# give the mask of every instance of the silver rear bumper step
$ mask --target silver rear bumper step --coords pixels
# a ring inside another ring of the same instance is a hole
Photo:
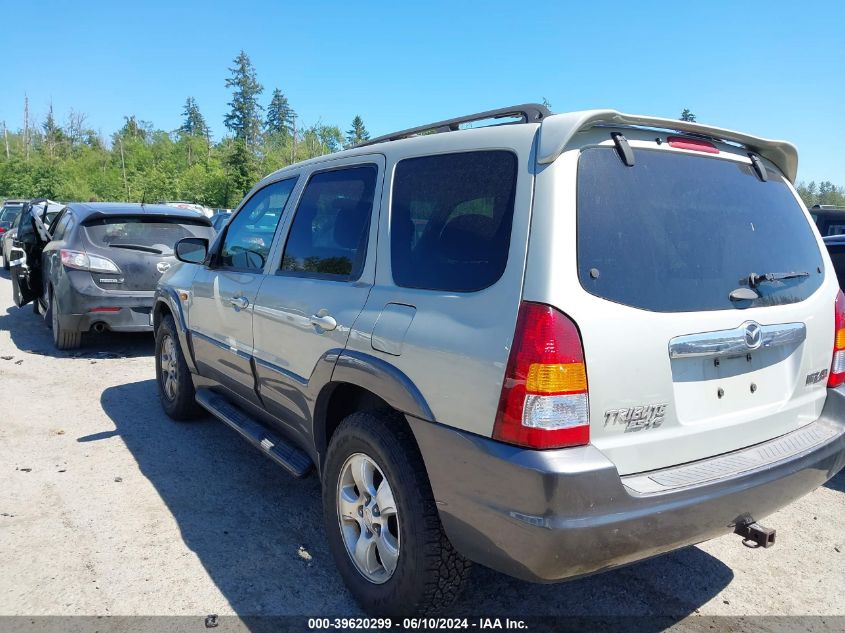
[[[674,467],[622,477],[622,485],[639,494],[647,494],[664,492],[704,484],[738,475],[795,456],[829,440],[840,431],[832,425],[820,419],[797,430],[769,441],[719,456]]]

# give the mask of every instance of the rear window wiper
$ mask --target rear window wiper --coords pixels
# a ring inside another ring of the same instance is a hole
[[[129,244],[122,243],[118,244],[109,244],[110,247],[115,248],[121,248],[146,252],[157,254],[164,254],[161,250],[153,247],[135,244]]]
[[[748,285],[752,288],[757,287],[760,283],[769,282],[781,281],[790,279],[808,277],[810,273],[806,272],[779,272],[759,274],[753,272],[748,276],[747,281]]]

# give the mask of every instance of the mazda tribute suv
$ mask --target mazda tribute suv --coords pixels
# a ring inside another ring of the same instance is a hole
[[[326,535],[339,571],[355,598],[372,614],[431,613],[455,600],[474,562],[529,581],[553,582],[605,570],[735,531],[755,546],[771,546],[776,533],[758,521],[828,480],[845,465],[845,307],[829,256],[794,188],[798,156],[793,145],[699,124],[600,110],[554,115],[541,106],[525,105],[420,126],[280,170],[257,183],[213,242],[191,236],[176,245],[177,265],[163,275],[154,307],[157,382],[164,411],[179,421],[209,410],[296,477],[314,470],[321,481]]]

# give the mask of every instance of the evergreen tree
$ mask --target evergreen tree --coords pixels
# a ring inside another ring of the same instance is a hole
[[[142,121],[137,120],[135,115],[124,116],[125,124],[123,128],[117,132],[118,135],[126,138],[141,140],[146,140],[149,125]]]
[[[227,173],[227,196],[226,205],[230,207],[236,206],[228,201],[233,200],[236,204],[255,183],[257,179],[256,167],[254,154],[249,150],[244,139],[235,138],[232,142],[224,162]]]
[[[44,145],[51,158],[54,157],[59,146],[63,142],[65,135],[61,127],[57,124],[54,116],[52,103],[51,102],[47,116],[42,126],[44,134]]]
[[[286,137],[293,134],[293,128],[296,115],[290,106],[287,98],[277,87],[273,92],[272,97],[267,112],[265,124],[265,128],[268,133],[272,135],[279,135]]]
[[[696,122],[696,115],[688,109],[686,107],[682,112],[680,118],[681,121]]]
[[[353,120],[351,129],[346,132],[347,147],[351,147],[367,140],[371,137],[369,134],[360,115],[356,115]]]
[[[244,141],[247,148],[251,149],[257,143],[261,127],[261,121],[260,112],[262,108],[258,102],[258,97],[263,91],[263,86],[258,82],[256,72],[247,54],[242,49],[240,53],[234,60],[234,67],[230,68],[231,75],[226,81],[226,88],[233,88],[232,101],[228,104],[232,110],[224,116],[224,125],[234,133],[235,138]]]
[[[183,110],[183,122],[178,131],[182,134],[188,136],[194,136],[209,137],[209,129],[202,114],[201,113],[194,97],[188,97]]]

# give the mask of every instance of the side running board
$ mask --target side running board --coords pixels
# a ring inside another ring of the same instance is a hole
[[[308,473],[313,465],[312,459],[306,453],[289,442],[274,434],[244,411],[221,396],[207,389],[198,389],[196,393],[196,400],[202,407],[234,429],[252,444],[295,477],[302,478]]]

